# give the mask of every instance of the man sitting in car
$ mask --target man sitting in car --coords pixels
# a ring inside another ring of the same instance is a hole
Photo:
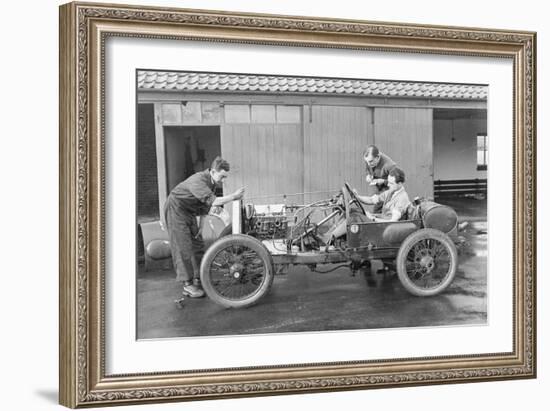
[[[376,222],[399,221],[405,214],[408,208],[410,201],[403,184],[405,180],[405,173],[399,167],[395,167],[389,172],[388,181],[388,190],[381,193],[370,196],[360,196],[355,189],[354,192],[358,200],[365,204],[376,204],[381,205],[381,214],[373,214],[367,211],[364,215],[356,206],[351,208],[350,217],[351,222]],[[343,216],[340,221],[333,226],[333,228],[323,235],[323,240],[328,244],[334,239],[341,237],[346,233],[346,222]]]
[[[382,192],[371,196],[360,196],[354,191],[359,201],[365,204],[377,204],[381,205],[381,214],[372,214],[367,211],[367,217],[372,221],[399,221],[406,212],[410,202],[408,195],[404,187],[405,175],[404,171],[395,166],[389,173],[388,180],[388,190]]]

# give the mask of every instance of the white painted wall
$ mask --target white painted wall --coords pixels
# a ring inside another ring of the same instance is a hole
[[[487,173],[485,170],[481,171],[477,171],[476,142],[478,133],[487,132],[486,120],[457,119],[453,120],[443,120],[439,119],[434,121],[434,137],[433,152],[434,180],[449,180],[464,179],[487,178]]]

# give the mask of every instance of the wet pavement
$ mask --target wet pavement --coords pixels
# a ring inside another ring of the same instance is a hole
[[[299,266],[292,267],[286,275],[276,275],[270,292],[254,306],[243,309],[227,309],[216,304],[207,297],[200,299],[184,299],[182,306],[175,303],[181,296],[181,284],[176,282],[174,271],[159,271],[143,272],[142,267],[138,275],[137,326],[139,339],[178,337],[249,334],[336,330],[485,324],[487,320],[487,225],[485,221],[475,221],[470,223],[462,233],[467,243],[459,249],[459,267],[453,283],[442,294],[431,297],[417,297],[409,294],[403,287],[395,274],[374,274],[375,285],[369,285],[361,272],[352,277],[348,268],[341,268],[326,274],[311,272],[307,267]],[[376,262],[373,266],[373,273],[382,266]]]

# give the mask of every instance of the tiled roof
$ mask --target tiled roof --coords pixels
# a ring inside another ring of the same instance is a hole
[[[141,92],[146,90],[208,92],[259,93],[283,93],[337,95],[379,97],[402,97],[471,100],[487,100],[487,86],[462,84],[394,81],[342,79],[278,76],[227,74],[183,72],[138,71],[138,88]]]

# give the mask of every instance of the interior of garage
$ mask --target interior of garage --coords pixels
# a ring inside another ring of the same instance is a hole
[[[167,191],[171,191],[175,186],[186,179],[193,174],[208,168],[216,156],[220,154],[221,150],[220,135],[220,126],[165,126],[164,131],[166,155]]]
[[[485,201],[487,194],[487,174],[489,154],[488,150],[487,109],[440,109],[434,111],[433,142],[433,180],[435,197],[440,201],[456,201],[466,197]]]
[[[477,148],[477,135],[487,135],[487,110],[479,109],[436,109],[433,114],[434,124],[433,136],[434,142],[434,148],[433,159],[435,180],[483,179],[487,178],[487,169],[478,163]]]

